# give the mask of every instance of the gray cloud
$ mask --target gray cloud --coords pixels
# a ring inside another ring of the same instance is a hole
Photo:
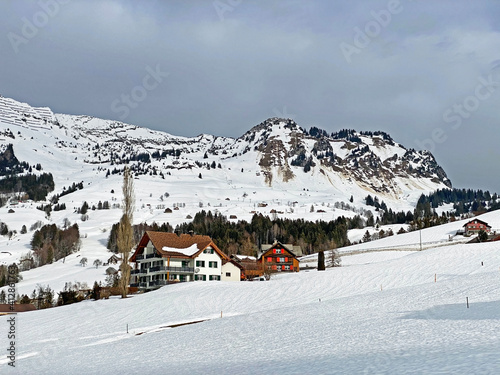
[[[443,165],[456,186],[498,190],[498,179],[493,172],[500,155],[497,145],[499,87],[487,99],[465,102],[472,109],[458,127],[444,120],[446,111],[474,96],[479,79],[493,73],[498,80],[500,32],[497,20],[500,12],[497,1],[448,1],[432,2],[400,0],[384,26],[390,1],[230,1],[121,1],[74,0],[62,5],[56,0],[28,1],[0,1],[0,94],[38,106],[49,106],[56,112],[91,115],[119,120],[123,112],[113,110],[112,103],[124,95],[147,93],[130,111],[124,121],[185,136],[207,133],[237,137],[256,124],[286,108],[302,127],[316,126],[332,131],[347,127],[362,130],[385,130],[407,147],[432,149],[439,163]],[[151,90],[144,88],[143,78],[148,74],[147,67],[157,67],[170,74]],[[22,36],[24,21],[38,22],[35,35],[13,48],[12,35]],[[374,34],[362,49],[355,46],[356,30]],[[340,43],[346,43],[359,49],[346,60]],[[47,13],[46,21],[39,12]]]

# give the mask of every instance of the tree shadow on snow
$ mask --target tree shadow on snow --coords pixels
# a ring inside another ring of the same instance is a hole
[[[482,302],[475,303],[469,299],[469,307],[468,309],[464,298],[464,302],[459,304],[448,304],[435,306],[425,310],[415,311],[409,313],[403,316],[402,319],[413,319],[436,320],[492,320],[490,319],[500,320],[500,301]]]

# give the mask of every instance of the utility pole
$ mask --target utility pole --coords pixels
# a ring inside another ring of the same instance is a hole
[[[419,227],[420,241],[420,251],[422,251],[422,232],[421,223],[419,223]]]

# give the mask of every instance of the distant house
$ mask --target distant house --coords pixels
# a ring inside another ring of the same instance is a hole
[[[190,234],[179,234],[162,232],[146,231],[129,261],[135,262],[135,267],[131,272],[131,287],[137,287],[143,290],[153,289],[169,283],[191,281],[240,280],[240,271],[238,267],[229,262],[229,258],[218,248],[209,236]]]
[[[258,261],[262,266],[265,271],[278,272],[299,272],[299,261],[296,255],[289,248],[277,241],[276,241],[266,250],[264,251],[258,259]]]
[[[12,304],[14,305],[6,304],[0,304],[0,315],[3,315],[11,313],[17,313],[31,311],[37,310],[36,309],[35,305],[29,303],[27,304]]]
[[[488,233],[491,231],[491,226],[490,226],[485,222],[478,219],[474,219],[463,225],[464,229],[465,235],[469,235],[476,234],[482,230]]]
[[[121,257],[116,255],[117,254],[113,254],[107,261],[106,265],[112,264],[116,264],[115,265],[119,262],[121,262]]]

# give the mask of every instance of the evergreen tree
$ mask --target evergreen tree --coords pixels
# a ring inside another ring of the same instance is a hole
[[[324,252],[322,249],[318,254],[318,263],[317,267],[318,271],[324,271],[325,269],[325,257]]]

